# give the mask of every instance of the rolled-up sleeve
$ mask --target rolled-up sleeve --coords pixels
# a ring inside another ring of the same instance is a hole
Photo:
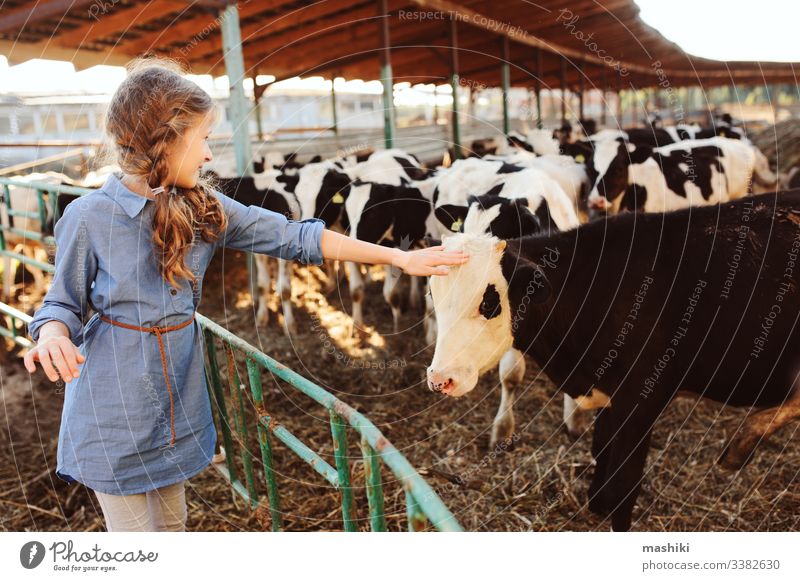
[[[229,221],[228,227],[219,240],[219,245],[239,250],[244,250],[289,260],[297,260],[305,264],[319,265],[323,263],[321,243],[322,233],[325,227],[325,222],[317,217],[299,221],[292,220],[280,213],[256,206],[247,206],[221,193],[217,192]]]
[[[69,330],[71,341],[77,345],[82,344],[84,320],[90,308],[89,295],[91,285],[97,273],[97,261],[88,233],[89,218],[85,204],[79,204],[80,200],[67,205],[62,216],[55,225],[54,234],[56,242],[55,271],[50,287],[44,298],[41,306],[34,314],[28,326],[29,333],[34,342],[38,342],[40,330],[43,324],[52,320],[58,320],[65,324]]]

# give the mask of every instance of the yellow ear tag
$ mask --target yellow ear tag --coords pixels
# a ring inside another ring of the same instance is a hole
[[[584,163],[585,161],[585,156],[582,154],[577,154],[579,155],[575,156],[575,161],[579,163]]]
[[[721,131],[719,135],[722,137],[726,137],[727,136],[725,131]]]
[[[451,226],[451,230],[455,232],[459,232],[463,223],[462,219],[460,218],[453,222]]]
[[[344,202],[344,198],[340,192],[338,192],[332,197],[332,202],[336,204],[340,204]]]

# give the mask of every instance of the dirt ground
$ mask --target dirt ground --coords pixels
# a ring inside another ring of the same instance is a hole
[[[271,322],[266,328],[255,327],[255,308],[247,290],[244,254],[232,251],[217,255],[206,276],[200,312],[336,395],[366,415],[429,481],[465,529],[483,531],[607,531],[610,525],[590,513],[585,505],[592,469],[589,432],[574,441],[561,428],[561,396],[529,359],[525,385],[515,407],[519,437],[512,452],[489,450],[488,435],[501,395],[496,371],[485,376],[475,390],[461,399],[447,399],[426,389],[423,373],[433,354],[433,346],[425,344],[421,311],[406,311],[399,333],[393,333],[391,314],[381,295],[380,269],[373,268],[365,302],[365,330],[351,334],[350,301],[345,280],[328,296],[322,290],[326,275],[317,267],[294,266],[294,303],[299,332],[291,338],[282,333],[276,297],[271,299]],[[727,409],[709,402],[679,399],[662,415],[655,429],[643,489],[635,509],[633,531],[784,531],[800,529],[800,456],[793,424],[762,445],[752,463],[740,472],[727,472],[715,463],[726,440],[744,416],[745,410]],[[0,371],[0,428],[0,531],[103,531],[101,508],[83,485],[63,483],[54,473],[63,390],[38,374],[32,378],[12,353]],[[273,445],[286,530],[342,530],[338,493],[279,442]],[[259,531],[267,525],[237,495],[212,466],[188,482],[188,531]],[[264,389],[268,412],[333,465],[327,412],[304,395],[265,375]],[[359,529],[368,529],[363,471],[356,434],[350,429],[348,438]],[[407,527],[402,490],[384,467],[387,521],[392,531]],[[265,495],[263,472],[257,448],[253,448],[260,495]],[[33,298],[19,306],[32,313]]]

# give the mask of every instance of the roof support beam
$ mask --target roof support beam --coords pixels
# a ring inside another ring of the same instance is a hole
[[[229,100],[234,148],[236,165],[239,176],[247,176],[252,174],[251,167],[252,154],[249,132],[249,104],[244,92],[244,83],[245,73],[239,24],[239,15],[237,3],[233,3],[226,6],[220,13],[224,50],[224,58],[229,84],[230,95]]]
[[[459,121],[458,99],[459,75],[458,42],[458,36],[457,23],[456,19],[451,18],[449,22],[449,33],[451,48],[451,76],[450,81],[452,89],[452,131],[454,159],[459,159],[462,157],[461,146],[461,135]]]
[[[283,43],[288,43],[311,31],[322,28],[329,29],[340,24],[355,23],[356,21],[375,14],[373,3],[355,2],[346,12],[338,13],[342,8],[338,3],[329,1],[310,4],[306,7],[269,17],[259,18],[257,22],[248,24],[242,27],[241,34],[246,47],[265,42],[272,44],[276,41]],[[202,60],[214,57],[221,50],[221,40],[215,36],[209,36],[194,50],[193,57]],[[262,10],[273,7],[265,5]]]
[[[187,44],[176,51],[169,52],[170,56],[195,61],[194,50],[216,32],[222,25],[220,12],[213,10],[208,13],[192,18],[177,19],[173,25],[161,31],[155,32],[137,39],[121,39],[118,44],[118,48],[130,54],[140,54],[146,52],[165,52],[158,47],[172,44],[177,39],[185,40]],[[250,17],[272,8],[279,7],[286,0],[260,0],[244,3],[238,8],[239,19]],[[219,50],[214,54],[214,61],[219,61]],[[224,41],[222,48],[224,50]]]
[[[79,9],[97,0],[51,0],[47,1],[28,2],[15,8],[5,9],[0,17],[0,33],[15,29],[21,30],[32,23],[57,16],[63,16],[71,9]],[[93,18],[98,19],[91,9],[88,14]],[[95,5],[100,7],[103,3]]]
[[[585,118],[584,112],[585,86],[585,77],[584,62],[582,59],[579,64],[579,121]]]
[[[509,106],[510,81],[509,54],[509,41],[507,36],[502,36],[501,41],[502,56],[501,73],[502,94],[503,104],[502,112],[503,114],[503,131],[506,136],[510,131]]]
[[[380,55],[380,76],[383,87],[384,129],[384,142],[386,149],[394,148],[395,126],[393,95],[393,79],[391,61],[391,46],[389,25],[388,0],[378,0],[379,30],[381,46]]]
[[[536,58],[535,88],[536,100],[536,112],[537,118],[536,125],[539,130],[543,128],[541,100],[541,91],[543,70],[542,53],[542,49],[537,47],[535,50]]]
[[[60,45],[67,47],[82,46],[98,38],[119,32],[123,34],[128,31],[134,26],[143,24],[173,13],[180,12],[173,20],[177,21],[190,6],[185,0],[152,0],[143,5],[136,4],[131,7],[122,9],[116,9],[100,18],[89,19],[86,23],[74,29],[69,30],[55,36],[54,41]],[[92,15],[92,9],[103,3],[97,3],[90,7],[89,14]]]
[[[561,122],[562,126],[566,123],[566,102],[567,98],[566,93],[566,59],[562,58],[560,61],[560,74],[559,81],[561,101],[561,105],[560,109],[561,115]]]
[[[538,47],[570,59],[578,59],[585,58],[588,62],[606,67],[623,66],[630,71],[640,72],[652,75],[656,73],[649,67],[643,66],[632,63],[614,62],[610,63],[594,55],[588,55],[583,51],[547,42],[517,27],[511,27],[488,16],[449,0],[410,0],[413,4],[433,10],[448,13],[451,19],[458,20],[499,35],[507,37],[515,42],[533,47]]]

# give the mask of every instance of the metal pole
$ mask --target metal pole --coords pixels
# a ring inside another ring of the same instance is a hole
[[[691,107],[690,102],[690,87],[684,87],[684,104],[683,119],[681,119],[682,122],[689,123],[690,107]]]
[[[502,56],[501,77],[502,87],[503,109],[503,131],[507,136],[510,131],[509,107],[510,77],[509,54],[509,41],[507,36],[502,36]]]
[[[560,81],[561,103],[561,123],[563,126],[566,121],[566,83],[565,79],[566,73],[566,61],[562,56],[561,60],[560,73]]]
[[[232,136],[237,173],[242,177],[252,175],[252,157],[251,142],[249,132],[249,104],[245,96],[243,83],[245,75],[245,69],[242,49],[240,25],[238,7],[236,3],[230,3],[220,12],[225,67],[229,83],[229,108],[231,116]],[[256,272],[253,254],[248,252],[246,262],[247,262],[249,290],[252,297],[256,297],[257,287]]]
[[[221,12],[222,34],[225,66],[229,82],[230,95],[229,100],[235,157],[237,170],[240,176],[252,175],[250,163],[252,157],[248,124],[249,110],[249,105],[245,96],[243,83],[245,75],[245,70],[242,49],[239,16],[237,4],[233,3],[226,6]]]
[[[254,108],[256,120],[257,137],[259,142],[263,142],[262,114],[260,106],[261,99],[266,87],[261,88],[257,85],[256,81],[258,74],[255,70],[252,77],[254,94]]]
[[[579,73],[580,77],[579,82],[579,119],[583,119],[586,117],[584,116],[585,84],[584,63],[582,60],[579,65]]]
[[[537,120],[536,127],[541,130],[543,126],[542,116],[541,95],[541,82],[543,70],[542,55],[541,48],[537,47],[536,50],[536,73],[535,88],[536,98]]]
[[[605,126],[607,122],[607,67],[603,66],[601,74],[601,125]]]
[[[434,126],[438,126],[439,109],[438,108],[438,86],[434,83],[433,95],[434,101],[433,122]]]
[[[458,103],[459,69],[457,46],[458,45],[457,22],[453,17],[450,22],[451,63],[451,84],[453,100],[452,101],[452,133],[453,141],[454,159],[461,159],[461,135],[459,123]]]
[[[622,100],[622,91],[619,87],[616,92],[617,101],[616,106],[617,104],[617,110],[616,115],[618,128],[622,129],[624,125],[623,120],[623,113],[624,115]]]
[[[263,137],[262,118],[260,104],[260,99],[256,98],[255,101],[255,112],[257,128],[257,137],[259,142],[263,141]]]
[[[331,99],[332,113],[333,129],[336,136],[338,137],[339,135],[337,112],[336,95],[334,86],[335,80],[335,75],[332,75],[331,82]]]
[[[380,18],[381,61],[380,66],[380,75],[383,86],[384,126],[384,139],[386,148],[391,149],[394,145],[395,129],[393,95],[393,78],[391,62],[390,39],[388,4],[387,0],[378,0],[378,10]]]

